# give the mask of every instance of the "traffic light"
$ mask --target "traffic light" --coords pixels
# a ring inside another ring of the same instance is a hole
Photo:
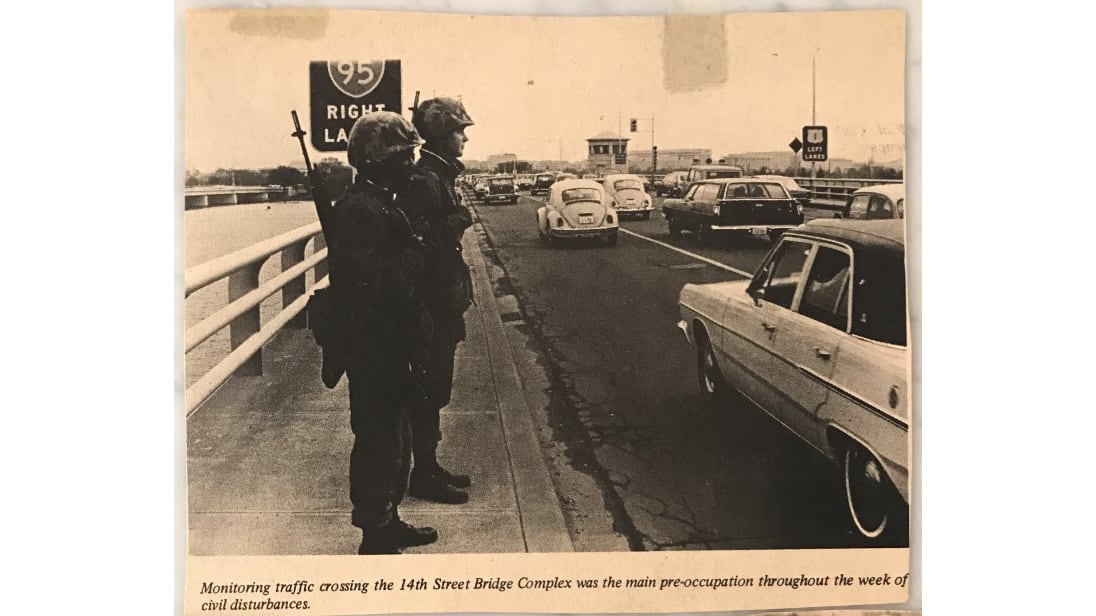
[[[652,173],[657,172],[658,150],[657,146],[652,146]]]
[[[637,132],[637,120],[636,118],[632,118],[631,120],[630,118],[630,132]]]

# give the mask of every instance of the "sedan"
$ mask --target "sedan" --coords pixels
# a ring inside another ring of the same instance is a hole
[[[793,178],[785,176],[775,175],[759,175],[753,177],[766,180],[775,181],[781,183],[797,202],[804,207],[810,206],[812,192],[804,188]]]
[[[910,355],[907,338],[904,232],[902,221],[847,221],[822,218],[787,232],[777,241],[751,280],[685,285],[679,295],[680,327],[695,346],[698,380],[702,394],[712,403],[738,401],[736,411],[745,411],[740,402],[746,398],[841,469],[851,529],[869,540],[908,541],[910,386]]]
[[[618,214],[607,202],[604,189],[599,183],[588,179],[563,179],[552,184],[546,204],[537,210],[538,235],[542,241],[551,245],[557,245],[560,239],[590,237],[602,239],[610,246],[616,245],[619,226]]]

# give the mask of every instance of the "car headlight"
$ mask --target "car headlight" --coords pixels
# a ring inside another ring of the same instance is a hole
[[[719,216],[720,214],[721,209],[719,205],[715,205],[714,207],[713,205],[713,212],[715,216]]]

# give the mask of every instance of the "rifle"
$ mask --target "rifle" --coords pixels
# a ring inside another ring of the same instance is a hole
[[[332,210],[332,201],[317,171],[311,163],[304,138],[307,133],[302,130],[296,111],[292,109],[291,113],[295,129],[291,136],[298,139],[304,159],[311,190],[312,198],[316,208],[317,214],[325,240],[331,237],[328,231],[328,217]]]
[[[339,320],[332,295],[329,288],[315,290],[306,307],[309,325],[314,337],[322,351],[321,380],[327,388],[335,388],[345,371],[346,360],[337,345]],[[330,247],[329,219],[333,209],[331,200],[321,178],[311,162],[304,139],[306,132],[302,131],[296,110],[291,110],[295,131],[290,135],[298,139],[304,158],[313,200],[324,238]]]

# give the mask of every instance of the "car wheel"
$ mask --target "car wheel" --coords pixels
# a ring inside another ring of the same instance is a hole
[[[861,535],[869,539],[879,539],[890,527],[897,526],[896,503],[901,500],[886,475],[880,462],[862,446],[851,441],[845,449],[843,469],[847,506],[854,526]]]
[[[560,243],[559,239],[554,236],[549,229],[546,235],[546,239],[547,243],[550,248],[560,248]]]
[[[726,383],[716,361],[715,353],[707,334],[705,330],[694,328],[697,341],[697,369],[698,381],[703,397],[710,403],[718,402],[726,387]]]
[[[695,228],[694,237],[697,244],[703,246],[709,245],[711,242],[711,232],[706,223],[701,223]]]
[[[673,217],[667,217],[667,221],[669,232],[670,237],[674,239],[680,239],[681,235],[681,230],[675,221]]]

